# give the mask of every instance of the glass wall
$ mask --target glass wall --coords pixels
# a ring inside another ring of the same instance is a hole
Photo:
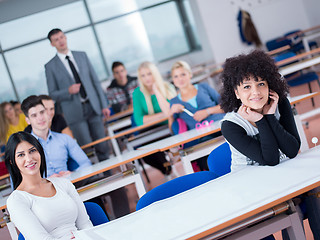
[[[30,94],[40,94],[47,93],[47,88],[44,70],[44,65],[56,54],[56,50],[50,44],[46,34],[53,28],[60,28],[66,33],[69,48],[73,50],[86,51],[101,81],[111,78],[111,66],[113,61],[120,61],[124,62],[129,72],[134,72],[142,61],[160,62],[192,51],[196,49],[190,42],[198,38],[187,33],[186,25],[191,24],[195,28],[194,23],[185,23],[194,20],[189,17],[187,21],[181,17],[181,13],[187,11],[189,16],[191,12],[186,4],[187,0],[164,1],[154,0],[81,0],[15,20],[0,24],[0,40],[3,56],[0,60],[0,78],[2,84],[0,100],[6,100],[17,99],[21,101]],[[12,84],[16,87],[18,96],[15,95]],[[7,63],[7,67],[4,63],[3,57]]]

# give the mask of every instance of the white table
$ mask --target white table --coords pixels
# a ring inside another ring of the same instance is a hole
[[[279,70],[280,74],[281,74],[284,76],[309,67],[313,66],[320,63],[320,56],[319,56],[304,60],[297,62],[299,63],[294,63],[289,65],[285,67],[280,68]]]
[[[110,222],[90,229],[80,231],[76,233],[76,239],[96,240],[107,239],[117,240],[118,239],[154,239],[198,239],[218,232],[275,206],[291,199],[320,185],[320,162],[319,160],[320,148],[319,146],[302,153],[296,159],[287,160],[274,167],[264,166],[249,166],[237,172],[230,173],[224,176],[172,197],[154,203],[141,210]],[[302,228],[301,224],[293,226],[297,228],[294,234],[303,234]],[[299,239],[306,239],[301,235],[295,235]]]
[[[108,178],[102,180],[97,183],[93,183],[83,187],[81,189],[77,189],[82,200],[85,201],[122,187],[134,183],[136,187],[137,191],[139,197],[142,197],[146,192],[140,173],[124,174],[123,176],[121,173],[118,177],[111,176],[108,180]],[[81,170],[73,172],[71,174],[68,178],[74,183],[88,178],[104,172],[131,162],[138,159],[156,152],[156,150],[152,151],[148,150],[137,150],[123,153],[122,155],[100,162]]]
[[[160,151],[164,151],[169,149],[192,141],[206,136],[220,131],[220,121],[217,121],[210,125],[210,126],[199,129],[193,129],[180,134],[174,135],[156,142],[140,147],[139,149],[146,149],[153,150],[157,149]]]

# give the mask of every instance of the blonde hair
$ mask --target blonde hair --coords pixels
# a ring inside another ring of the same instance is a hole
[[[178,61],[174,63],[171,69],[171,76],[172,74],[175,69],[182,68],[189,72],[192,76],[192,71],[190,66],[187,62],[183,61]]]
[[[142,62],[138,68],[138,80],[141,92],[143,93],[145,98],[148,110],[148,114],[154,114],[154,111],[151,99],[151,96],[149,92],[143,83],[140,72],[141,69],[145,68],[149,69],[153,77],[155,83],[162,96],[166,99],[170,99],[176,96],[176,92],[174,88],[170,87],[170,84],[164,81],[156,65],[150,62]]]
[[[1,142],[5,144],[6,142],[6,136],[9,128],[9,124],[10,124],[9,120],[6,116],[5,111],[5,107],[8,105],[13,105],[10,103],[5,101],[0,104],[0,138]]]

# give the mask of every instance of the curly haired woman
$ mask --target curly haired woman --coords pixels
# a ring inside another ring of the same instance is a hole
[[[287,84],[280,74],[272,58],[263,52],[257,50],[247,55],[241,55],[227,59],[222,73],[223,91],[221,97],[221,108],[227,113],[221,125],[222,133],[229,144],[232,154],[231,171],[237,171],[249,165],[264,165],[273,166],[279,164],[284,157],[293,158],[298,154],[300,146],[300,139],[294,119],[290,104],[286,96],[288,92]],[[313,193],[300,197],[305,200],[306,206],[306,211],[313,234],[315,239],[320,239],[320,201]],[[311,191],[314,192],[319,192],[319,187]],[[283,234],[284,239],[288,239],[287,233]]]

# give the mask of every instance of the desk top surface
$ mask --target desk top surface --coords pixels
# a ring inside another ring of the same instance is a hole
[[[202,185],[167,199],[156,202],[136,212],[102,225],[87,230],[79,231],[76,239],[155,239],[183,239],[190,238],[197,239],[206,235],[220,230],[272,207],[310,190],[320,185],[320,163],[319,158],[320,148],[319,146],[299,154],[296,158],[284,161],[280,164],[274,167],[262,166],[249,166],[239,171],[230,173],[220,178],[213,180]]]
[[[220,121],[217,121],[210,125],[210,126],[199,129],[193,129],[180,134],[174,135],[166,138],[144,146],[138,149],[157,149],[161,151],[164,151],[169,149],[194,140],[214,133],[220,131]]]
[[[312,92],[314,93],[309,93],[288,98],[291,105],[293,105],[300,102],[313,97],[320,95],[320,92]]]
[[[113,157],[103,161],[97,163],[85,168],[78,171],[72,172],[69,177],[70,180],[74,183],[90,177],[125,164],[135,160],[151,154],[157,152],[157,150],[144,149],[142,150],[136,150],[123,153],[119,156]]]
[[[303,60],[298,62],[299,63],[294,63],[286,66],[279,69],[279,72],[284,76],[292,73],[312,66],[320,63],[320,56],[316,56],[318,57],[315,57]]]

